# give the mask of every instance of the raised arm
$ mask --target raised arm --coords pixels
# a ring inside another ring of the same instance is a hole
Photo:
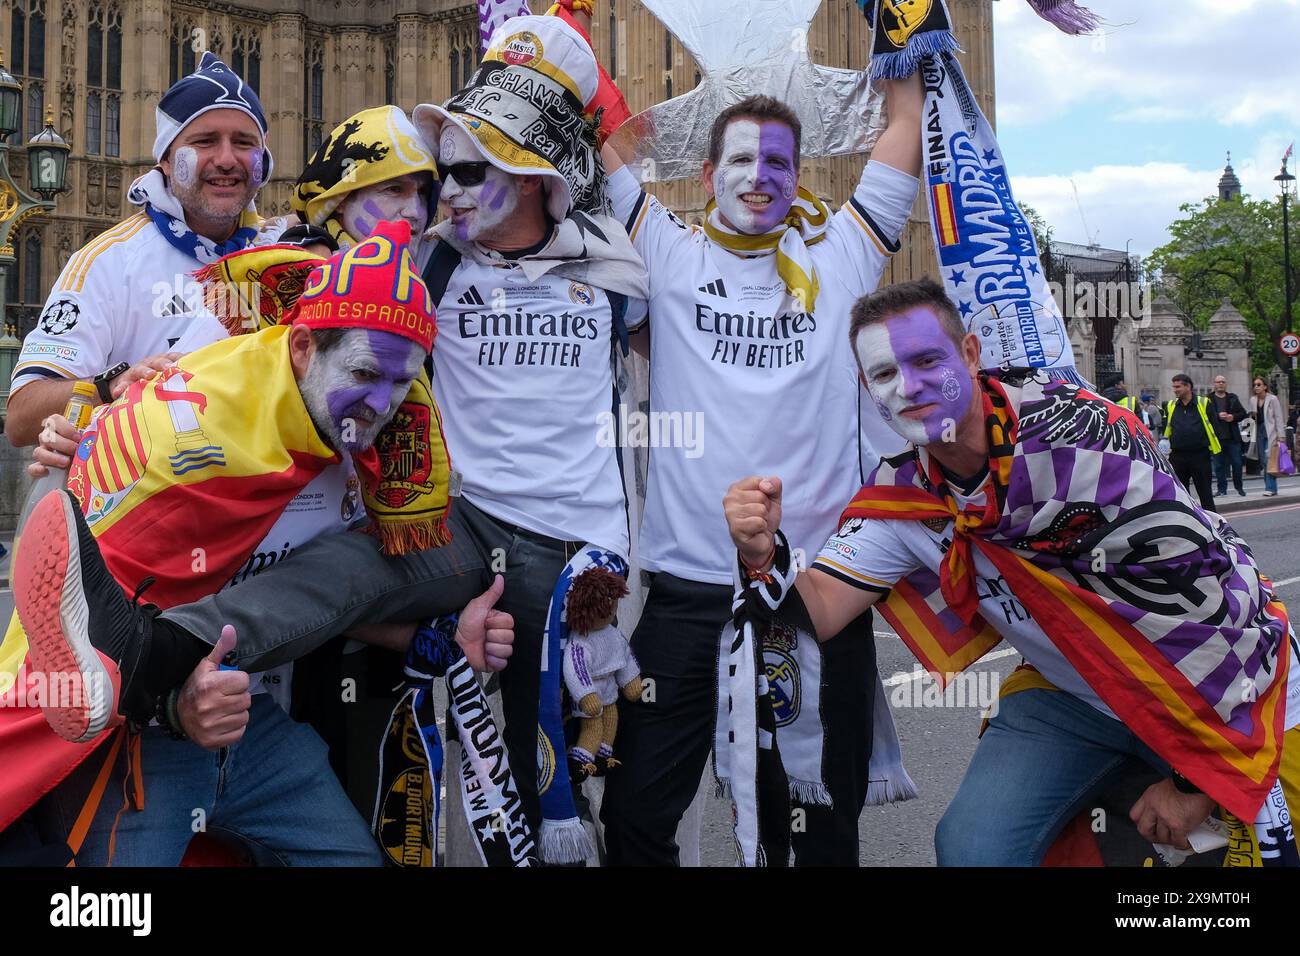
[[[919,177],[922,165],[921,128],[925,96],[920,73],[901,80],[882,81],[885,95],[888,124],[870,155],[872,160],[888,165],[909,175]]]

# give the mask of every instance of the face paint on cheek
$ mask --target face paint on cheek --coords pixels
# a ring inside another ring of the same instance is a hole
[[[440,137],[439,157],[441,162],[445,164],[450,164],[455,156],[456,150],[456,138],[454,129],[449,125],[442,133]]]
[[[900,392],[904,407],[928,407],[923,416],[908,415],[911,420],[923,426],[926,440],[930,442],[954,439],[956,424],[965,416],[970,402],[972,383],[956,346],[951,342],[936,316],[927,307],[916,307],[887,322],[891,347],[899,361]],[[941,348],[945,354],[936,355],[936,347]]]
[[[197,153],[192,147],[186,146],[177,149],[172,165],[172,175],[177,184],[185,188],[192,187],[197,180]]]
[[[259,147],[249,152],[247,162],[250,173],[249,180],[251,188],[255,191],[259,189],[263,183],[264,161],[264,151]]]

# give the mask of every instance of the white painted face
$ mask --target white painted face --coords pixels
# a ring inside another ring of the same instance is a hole
[[[485,178],[480,184],[469,186],[458,183],[453,172],[442,184],[439,199],[439,209],[453,224],[456,237],[462,241],[478,242],[497,239],[510,229],[519,201],[519,178],[488,164]],[[446,122],[440,138],[439,160],[445,167],[464,163],[481,163],[485,160],[468,135],[454,123]]]
[[[781,122],[738,119],[728,125],[724,135],[722,152],[713,175],[714,194],[720,211],[731,227],[741,233],[759,235],[772,231],[787,217],[797,189],[797,160],[794,154],[794,136],[791,128]]]
[[[379,222],[404,220],[410,224],[414,243],[428,226],[429,202],[432,177],[427,171],[407,174],[360,188],[348,194],[339,206],[339,217],[346,231],[354,241],[359,242],[370,236]]]
[[[333,348],[323,352],[318,348],[313,352],[306,373],[300,383],[300,391],[313,422],[334,448],[340,451],[363,451],[371,446],[379,432],[390,419],[418,374],[426,353],[418,343],[392,333],[361,329],[348,329]]]

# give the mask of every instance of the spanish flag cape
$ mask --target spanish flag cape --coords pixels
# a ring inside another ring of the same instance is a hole
[[[127,588],[150,576],[157,578],[149,599],[164,608],[190,602],[220,590],[235,574],[299,492],[324,469],[341,461],[340,455],[321,439],[305,406],[292,368],[288,343],[290,326],[280,325],[213,344],[191,354],[152,380],[135,382],[122,399],[102,409],[80,441],[67,484],[80,503],[110,571]],[[56,785],[107,738],[109,732],[89,744],[65,743],[44,724],[39,695],[47,690],[24,667],[28,643],[14,615],[0,651],[0,688],[12,706],[0,708],[0,829]],[[367,469],[357,461],[363,486],[380,472],[382,455]]]
[[[1051,641],[1117,716],[1174,768],[1241,820],[1253,820],[1278,775],[1286,704],[1289,623],[1286,610],[1257,568],[1245,543],[1220,516],[1205,512],[1193,502],[1143,424],[1130,412],[1074,384],[1006,373],[1002,378],[980,376],[990,453],[985,505],[959,509],[936,461],[922,447],[883,462],[844,512],[843,519],[915,520],[949,530],[953,540],[938,574],[923,569],[896,583],[881,610],[924,667],[946,679],[976,661],[1001,639],[979,612],[973,560],[975,550],[991,562]]]

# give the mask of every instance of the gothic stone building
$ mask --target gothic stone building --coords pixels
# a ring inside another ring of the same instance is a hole
[[[12,239],[18,265],[6,275],[7,320],[24,334],[33,327],[57,273],[81,245],[131,213],[124,196],[133,179],[151,167],[155,108],[165,88],[193,69],[205,48],[217,53],[258,91],[268,117],[275,171],[258,200],[262,214],[286,214],[293,181],[310,153],[336,124],[362,108],[390,102],[409,111],[420,102],[442,102],[469,79],[480,58],[476,3],[459,0],[0,0],[0,42],[5,64],[24,86],[24,106],[10,166],[21,185],[27,185],[23,143],[42,126],[45,107],[53,108],[55,126],[71,145],[67,185],[53,217],[29,219]],[[693,88],[699,74],[689,54],[637,0],[598,0],[593,35],[597,55],[619,85],[634,112]],[[852,0],[825,0],[806,43],[813,61],[831,67],[860,68],[868,62],[865,22]],[[950,0],[967,74],[987,117],[994,119],[992,0]],[[936,271],[925,208],[918,202],[900,252],[883,278],[889,283]],[[857,155],[806,164],[803,182],[837,206],[851,194],[865,159]],[[23,455],[0,436],[0,528],[11,527],[24,493]],[[682,181],[655,188],[664,202],[688,220],[699,221],[705,194],[698,183]],[[550,0],[530,0],[535,12],[544,12]]]
[[[479,57],[476,5],[455,0],[278,0],[196,3],[173,0],[4,0],[0,5],[0,41],[6,65],[25,86],[21,130],[12,140],[20,145],[42,126],[45,105],[53,107],[56,127],[72,146],[67,187],[52,218],[29,220],[13,241],[19,265],[6,277],[9,318],[27,332],[60,268],[81,245],[131,212],[124,199],[129,182],[150,167],[156,103],[169,84],[192,69],[204,49],[218,53],[259,92],[270,123],[276,174],[258,201],[263,213],[287,213],[291,185],[305,159],[332,127],[357,110],[389,102],[409,110],[420,102],[444,100],[470,77]],[[597,54],[623,90],[634,112],[692,88],[699,73],[689,55],[637,0],[599,0],[594,32]],[[813,61],[835,67],[859,67],[867,62],[864,18],[849,0],[827,0],[817,15],[808,44]],[[985,113],[993,118],[992,0],[956,0],[952,5],[969,75]],[[805,184],[837,204],[846,199],[856,182],[863,158],[847,157],[809,164]],[[904,247],[886,280],[903,280],[933,267],[924,208],[918,204]],[[699,217],[705,197],[697,182],[678,182],[661,187],[661,199],[689,219]],[[24,186],[26,166],[19,147],[10,164]],[[541,13],[548,3],[532,0],[533,9]]]

